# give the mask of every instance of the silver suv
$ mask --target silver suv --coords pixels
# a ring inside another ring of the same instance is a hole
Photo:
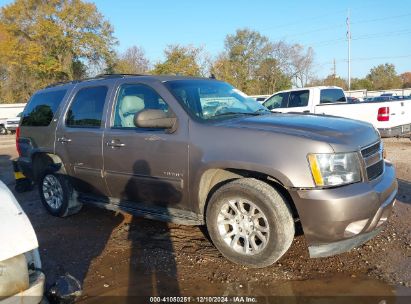
[[[300,220],[312,257],[328,256],[348,250],[366,241],[379,232],[390,215],[397,191],[397,184],[393,165],[383,159],[383,147],[378,133],[372,125],[357,121],[321,115],[282,113],[273,113],[227,83],[212,79],[169,76],[104,75],[91,79],[54,85],[35,93],[24,110],[17,134],[18,149],[20,156],[18,162],[25,175],[38,183],[40,195],[44,205],[51,214],[62,217],[75,213],[86,203],[156,219],[191,225],[206,225],[214,245],[231,261],[253,267],[264,267],[277,261],[290,248],[295,232],[295,223]]]

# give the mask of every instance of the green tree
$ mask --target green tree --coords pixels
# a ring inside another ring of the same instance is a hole
[[[314,53],[311,48],[306,49],[302,46],[297,44],[288,44],[282,41],[273,43],[267,37],[260,34],[259,32],[248,29],[238,29],[234,35],[227,35],[225,41],[225,49],[214,62],[211,68],[212,73],[218,78],[229,82],[248,94],[259,94],[290,87],[293,80],[297,86],[304,86],[312,76],[312,72]]]
[[[13,102],[24,101],[37,89],[51,82],[70,80],[80,77],[84,77],[88,69],[93,66],[101,69],[112,64],[114,56],[113,47],[117,42],[113,35],[113,30],[110,24],[98,11],[95,4],[84,2],[80,0],[51,0],[47,1],[31,0],[17,0],[2,8],[0,12],[0,65],[4,71],[4,82],[1,87],[0,98],[4,101]]]
[[[143,49],[137,46],[133,46],[128,48],[124,53],[120,55],[118,60],[115,63],[113,68],[116,73],[135,74],[143,74],[149,72],[150,63],[148,59],[146,58],[145,53]]]
[[[219,56],[212,66],[211,71],[220,79],[230,82],[241,90],[249,94],[258,93],[258,88],[256,85],[256,73],[262,61],[270,57],[272,46],[268,38],[255,31],[248,29],[238,29],[234,35],[227,35],[225,39],[225,51],[221,54]]]
[[[394,64],[385,63],[387,64],[381,64],[371,69],[369,74],[365,77],[372,83],[373,89],[377,90],[386,89],[391,89],[400,88],[402,84],[401,78],[397,75]]]
[[[351,89],[354,90],[360,90],[364,89],[369,90],[373,90],[373,84],[369,79],[365,78],[353,78],[351,81]]]
[[[402,81],[402,87],[405,88],[411,88],[411,72],[405,72],[400,75],[400,77]]]
[[[279,67],[277,60],[272,58],[267,58],[261,62],[256,72],[256,76],[258,87],[258,94],[271,94],[277,91],[283,90],[291,88],[292,84],[290,76],[285,75]]]
[[[347,81],[344,79],[336,75],[332,75],[328,75],[328,76],[322,80],[320,85],[331,86],[337,86],[342,88],[345,90],[349,89],[348,88]]]
[[[165,60],[156,64],[152,72],[154,74],[174,74],[190,76],[204,76],[204,72],[202,68],[203,51],[202,48],[197,48],[190,45],[188,46],[183,46],[176,44],[178,45],[170,45],[164,50]]]

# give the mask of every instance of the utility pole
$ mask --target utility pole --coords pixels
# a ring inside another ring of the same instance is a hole
[[[333,64],[333,78],[334,84],[335,86],[336,74],[336,62],[334,57]]]
[[[348,8],[348,16],[346,21],[347,25],[347,31],[348,49],[348,90],[352,89],[351,88],[351,39],[350,20],[350,11]]]

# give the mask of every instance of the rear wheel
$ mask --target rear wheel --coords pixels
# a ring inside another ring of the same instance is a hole
[[[291,244],[295,233],[292,214],[285,200],[279,192],[269,185],[256,179],[246,178],[233,181],[223,186],[214,193],[208,205],[206,215],[207,228],[214,244],[224,256],[233,262],[251,267],[264,267],[272,264],[276,261],[287,251]]]
[[[43,175],[39,183],[39,191],[41,199],[43,204],[50,214],[60,217],[65,217],[72,214],[77,213],[81,209],[82,205],[77,199],[77,192],[73,189],[66,176],[52,171],[47,170]]]
[[[4,126],[0,126],[0,135],[7,135],[7,133],[8,133],[6,128]]]

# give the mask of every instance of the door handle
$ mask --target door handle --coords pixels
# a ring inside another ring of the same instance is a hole
[[[57,141],[63,143],[68,143],[72,141],[71,139],[64,137],[60,137],[62,138],[58,138]]]
[[[106,145],[112,147],[123,147],[126,145],[123,143],[121,143],[117,141],[112,140],[112,141],[107,142]]]

